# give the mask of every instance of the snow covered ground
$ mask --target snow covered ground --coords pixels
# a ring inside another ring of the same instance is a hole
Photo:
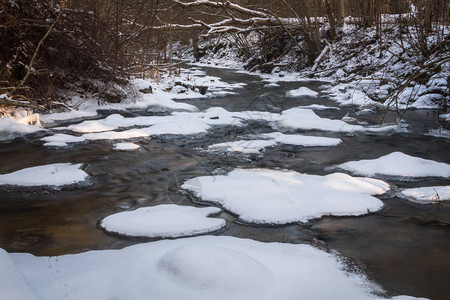
[[[311,219],[327,215],[344,216],[357,216],[380,210],[383,205],[382,201],[372,196],[382,194],[389,190],[390,185],[380,180],[366,178],[354,177],[341,173],[335,173],[323,176],[303,174],[292,171],[285,171],[265,169],[236,169],[226,175],[208,176],[197,177],[189,180],[183,184],[182,188],[190,191],[203,201],[219,204],[228,210],[238,215],[240,219],[250,223],[263,224],[284,224],[296,222],[306,222]]]
[[[199,208],[187,206],[182,206],[171,204],[166,205],[160,205],[152,207],[144,207],[131,211],[121,212],[107,217],[102,220],[100,224],[106,231],[129,236],[170,238],[202,234],[219,230],[226,226],[226,222],[222,219],[207,217],[221,212],[220,208],[210,207]]]
[[[345,267],[338,257],[308,245],[300,245],[276,243],[264,243],[246,239],[222,236],[206,236],[139,244],[119,250],[91,251],[79,254],[53,257],[37,257],[30,254],[8,254],[0,249],[0,283],[7,287],[6,292],[17,300],[34,299],[51,300],[70,299],[79,300],[136,299],[286,299],[296,299],[300,296],[306,299],[340,299],[344,300],[385,299],[371,293],[380,290],[361,274],[344,272]],[[416,299],[411,297],[395,298],[391,299]]]

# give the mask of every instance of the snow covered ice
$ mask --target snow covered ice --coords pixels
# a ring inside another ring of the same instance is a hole
[[[400,196],[414,202],[422,204],[427,204],[438,203],[441,201],[450,201],[450,186],[431,186],[429,187],[425,187],[405,189],[401,191]]]
[[[23,169],[10,173],[0,175],[0,185],[34,186],[42,186],[46,185],[51,186],[61,186],[79,183],[84,181],[88,178],[88,174],[85,171],[81,170],[82,164],[59,163],[45,165],[32,167]]]
[[[259,153],[269,147],[273,147],[279,144],[284,144],[300,146],[335,146],[342,142],[342,140],[338,138],[332,138],[311,136],[299,135],[287,135],[280,132],[274,132],[258,135],[251,136],[254,138],[264,138],[257,140],[240,140],[231,142],[227,142],[210,145],[207,150],[217,151],[240,152],[247,154],[253,153],[251,154]]]
[[[240,140],[232,142],[227,142],[215,144],[208,146],[208,150],[215,151],[239,152],[246,154],[255,154],[259,153],[263,150],[268,147],[272,147],[277,145],[277,142],[274,140]]]
[[[130,151],[137,150],[141,147],[139,145],[132,143],[124,142],[120,142],[122,143],[118,143],[114,144],[114,150],[125,151]]]
[[[136,300],[153,299],[296,299],[300,296],[305,299],[337,299],[348,300],[383,299],[372,294],[374,286],[362,274],[344,272],[345,266],[337,257],[309,245],[301,244],[264,243],[252,240],[223,236],[205,236],[199,237],[160,241],[135,245],[119,250],[109,250],[91,251],[79,254],[50,257],[37,257],[30,254],[9,253],[10,261],[5,252],[0,253],[0,264],[8,263],[17,267],[14,273],[21,273],[31,287],[27,288],[18,277],[3,277],[12,271],[0,267],[0,278],[8,278],[9,295],[25,295],[17,300],[29,299],[27,291],[34,291],[38,299],[53,300],[67,299],[82,300],[132,299]]]
[[[291,97],[315,97],[313,98],[318,97],[319,93],[312,90],[306,87],[301,87],[297,89],[289,91],[286,93],[286,96]]]
[[[169,237],[173,238],[176,237],[197,235],[220,230],[226,226],[226,222],[222,219],[207,217],[213,214],[217,214],[221,212],[220,208],[212,207],[207,207],[199,208],[188,206],[183,206],[171,204],[148,207],[143,207],[135,210],[122,212],[104,218],[101,222],[101,226],[107,231],[129,236],[148,237],[161,237],[165,238]]]
[[[376,159],[353,161],[344,163],[337,166],[338,168],[349,171],[355,174],[366,176],[386,175],[390,176],[409,177],[427,177],[431,176],[436,177],[450,177],[450,165],[445,163],[433,161],[407,155],[401,152],[394,152]]]
[[[389,184],[377,179],[354,177],[341,173],[335,173],[324,176],[303,174],[292,171],[287,171],[264,169],[236,169],[226,175],[196,177],[185,182],[181,187],[190,191],[197,197],[204,201],[215,203],[238,215],[241,220],[251,223],[264,224],[284,224],[296,222],[303,222],[326,215],[345,216],[357,216],[380,210],[383,205],[382,201],[372,196],[385,193],[390,188]]]
[[[281,115],[277,121],[276,126],[281,128],[292,129],[315,130],[338,132],[365,132],[374,133],[389,132],[404,131],[404,129],[396,125],[381,126],[373,127],[364,127],[360,125],[355,125],[349,124],[341,120],[338,120],[319,117],[313,110],[295,107],[282,112]]]

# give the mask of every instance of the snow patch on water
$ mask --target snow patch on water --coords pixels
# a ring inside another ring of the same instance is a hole
[[[171,204],[148,207],[144,207],[131,211],[122,212],[106,217],[101,221],[101,225],[107,231],[130,236],[172,238],[176,237],[189,236],[211,232],[219,230],[225,227],[226,223],[223,219],[209,218],[208,216],[222,212],[219,208],[211,207],[198,208],[187,206],[182,206]]]
[[[436,177],[450,177],[450,165],[445,163],[433,161],[407,155],[401,152],[394,152],[376,159],[363,160],[347,162],[336,166],[341,169],[346,170],[358,175],[369,176],[383,175],[405,177],[427,177],[431,176]]]
[[[350,299],[357,300],[382,299],[371,293],[371,284],[364,275],[345,272],[343,263],[334,255],[305,244],[264,243],[252,240],[223,236],[205,236],[140,244],[117,250],[105,250],[53,257],[38,257],[28,254],[13,253],[9,256],[30,286],[29,290],[34,290],[40,299],[57,300],[66,298],[87,300],[128,299],[142,300],[147,299],[287,299],[298,299],[299,295],[305,299]],[[16,283],[16,279],[8,276],[9,271],[0,267],[0,274],[12,284]],[[26,284],[12,286],[13,293],[23,293],[22,287]]]
[[[380,210],[384,204],[372,195],[382,194],[389,190],[389,184],[375,179],[354,177],[341,173],[336,173],[324,176],[303,174],[292,171],[284,171],[264,169],[236,169],[226,175],[196,177],[185,182],[182,187],[204,201],[220,204],[226,209],[238,215],[240,219],[250,223],[265,224],[285,224],[295,222],[303,222],[326,215],[347,216],[357,216]]]
[[[425,187],[405,189],[401,191],[400,196],[409,200],[416,203],[425,204],[438,203],[441,201],[446,201],[450,200],[450,186],[432,186],[430,187]]]
[[[61,186],[79,183],[84,181],[88,178],[88,174],[85,171],[81,170],[82,164],[59,163],[45,165],[32,167],[23,169],[10,173],[0,175],[0,185],[34,186],[42,186],[46,185],[53,186]]]

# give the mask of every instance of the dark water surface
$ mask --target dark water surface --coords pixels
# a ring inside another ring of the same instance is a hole
[[[120,248],[147,240],[126,238],[107,234],[98,227],[99,220],[116,212],[167,203],[194,205],[188,197],[177,192],[181,183],[192,177],[209,174],[218,168],[224,171],[239,167],[283,168],[311,174],[330,174],[333,165],[352,160],[371,159],[397,151],[427,159],[450,163],[450,140],[422,134],[439,126],[438,113],[433,111],[416,111],[406,114],[405,121],[409,126],[408,132],[389,136],[314,132],[307,131],[308,135],[339,137],[344,142],[336,147],[296,147],[284,145],[266,150],[263,157],[234,155],[223,156],[200,151],[211,144],[234,140],[241,135],[274,131],[266,123],[250,121],[247,127],[219,127],[202,136],[178,137],[162,137],[136,140],[142,149],[134,152],[112,151],[112,142],[96,142],[77,144],[70,148],[58,149],[44,147],[37,136],[0,143],[0,174],[28,167],[59,162],[84,163],[84,168],[96,181],[88,187],[58,191],[39,190],[27,191],[0,191],[0,247],[10,252],[26,252],[38,255],[59,255],[97,249]],[[234,215],[223,212],[220,216],[229,222],[229,227],[220,234],[271,242],[312,243],[338,252],[347,257],[391,295],[401,294],[447,300],[450,293],[450,205],[420,205],[398,198],[392,193],[380,197],[386,206],[380,212],[360,217],[326,217],[306,223],[275,227],[249,226],[238,221]],[[331,106],[339,106],[324,95],[317,99],[292,99],[283,97],[287,90],[307,86],[318,91],[321,82],[295,83],[280,83],[280,87],[265,88],[259,77],[236,73],[230,70],[207,69],[208,74],[222,77],[225,82],[247,82],[244,89],[235,90],[239,94],[209,99],[185,100],[201,109],[220,106],[230,111],[253,110],[267,110],[276,112],[299,105],[320,104]],[[356,107],[347,107],[340,110],[316,111],[322,117],[341,118],[348,113],[359,120],[377,124],[384,112],[358,116]],[[382,178],[392,185],[394,191],[399,188],[449,184],[449,180],[432,178],[407,182]],[[384,120],[389,122],[395,120],[395,114],[389,113]],[[128,116],[148,113],[132,112]]]

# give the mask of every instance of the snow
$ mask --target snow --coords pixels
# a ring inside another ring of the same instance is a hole
[[[265,84],[264,87],[268,88],[275,87],[279,87],[280,85],[276,83],[267,83],[269,84]]]
[[[438,203],[441,201],[450,201],[450,186],[432,186],[430,187],[425,187],[405,189],[401,192],[400,196],[401,196],[413,202],[423,204]]]
[[[286,96],[291,97],[305,97],[303,96],[312,97],[318,97],[319,93],[312,90],[306,87],[301,87],[295,90],[291,90],[286,93]]]
[[[36,300],[38,299],[35,294],[30,287],[26,282],[7,252],[0,248],[0,290],[1,292],[0,299],[9,300]]]
[[[143,100],[139,103],[142,107],[143,103],[147,106],[152,107],[152,110],[155,110],[155,108],[160,108],[158,109],[163,111],[167,109],[172,110],[179,110],[196,111],[199,109],[195,106],[190,104],[185,103],[181,103],[171,100],[176,97],[174,93],[170,95],[165,92],[160,92],[156,91],[154,95],[143,95]],[[196,93],[194,98],[197,97],[201,97]]]
[[[88,174],[82,170],[81,171],[82,164],[59,163],[45,165],[32,167],[23,169],[10,173],[0,175],[0,185],[36,186],[42,186],[46,185],[53,186],[61,186],[79,183],[87,179]]]
[[[298,106],[296,107],[306,109],[319,110],[340,110],[340,108],[338,107],[332,107],[316,104],[310,104],[312,105],[302,106]]]
[[[367,132],[374,133],[389,132],[404,131],[404,129],[396,125],[392,125],[372,127],[364,127],[360,125],[352,125],[340,120],[336,120],[320,117],[312,110],[295,107],[284,111],[283,111],[277,121],[277,127],[291,129],[316,130],[338,132]]]
[[[55,113],[44,114],[40,114],[40,118],[41,122],[48,124],[54,123],[59,121],[63,121],[77,119],[89,117],[94,117],[98,115],[96,111],[97,110],[70,110],[72,111]]]
[[[448,114],[441,114],[439,117],[439,118],[444,120],[445,121],[450,121],[450,113],[446,113]]]
[[[280,132],[275,132],[271,133],[263,134],[261,136],[269,138],[274,138],[277,143],[293,145],[300,146],[335,146],[341,143],[342,141],[341,139],[337,138],[320,137],[312,136],[298,135],[300,134],[290,135],[284,134]]]
[[[131,151],[136,150],[140,148],[140,146],[136,144],[127,142],[122,142],[120,143],[116,143],[114,146],[114,150],[125,151]]]
[[[171,204],[148,207],[144,207],[131,211],[122,212],[106,217],[101,221],[101,225],[107,231],[130,236],[170,238],[202,234],[219,230],[225,227],[226,223],[223,219],[209,218],[210,215],[220,213],[221,209],[214,207],[207,207],[201,208]]]
[[[36,114],[34,114],[29,116],[17,118],[0,118],[0,141],[13,139],[17,137],[23,136],[27,134],[33,133],[44,130],[41,126],[39,120],[39,116]]]
[[[353,161],[344,163],[337,166],[338,168],[349,171],[355,174],[366,176],[386,175],[390,176],[411,177],[426,177],[430,176],[439,177],[450,177],[450,165],[445,163],[433,161],[407,155],[401,152],[394,152],[376,159]]]
[[[373,284],[363,275],[344,271],[345,266],[341,260],[334,255],[305,244],[264,243],[252,240],[223,236],[203,236],[198,237],[139,244],[118,250],[91,251],[78,254],[53,257],[37,257],[30,254],[13,253],[9,255],[39,298],[47,300],[72,299],[95,300],[120,299],[198,299],[298,299],[300,294],[303,299],[335,299],[358,300],[381,299],[372,294]],[[5,269],[0,269],[0,274],[5,274]]]
[[[145,116],[126,118],[118,114],[113,114],[103,119],[97,120],[90,120],[64,127],[57,128],[57,130],[68,130],[85,134],[78,136],[59,133],[42,138],[46,146],[61,147],[67,146],[70,143],[78,143],[87,141],[102,140],[113,140],[137,138],[144,138],[156,135],[189,135],[205,133],[213,126],[243,126],[242,120],[256,120],[271,121],[279,119],[280,115],[275,113],[254,111],[230,112],[220,107],[213,107],[201,112],[173,112],[169,115],[161,116]],[[137,126],[151,126],[137,129],[129,129],[121,131],[112,131]]]
[[[428,133],[426,135],[442,138],[450,138],[450,130],[445,129],[441,128],[437,128],[439,129],[430,129]]]
[[[415,101],[411,105],[412,108],[421,109],[434,109],[437,107],[439,107],[439,103],[445,101],[443,100],[444,96],[440,94],[426,94],[421,96]]]
[[[274,140],[239,140],[232,142],[227,142],[215,144],[209,146],[207,150],[218,151],[239,152],[247,154],[254,154],[258,153],[268,147],[272,147],[277,145],[277,142]]]
[[[342,142],[342,140],[335,138],[320,137],[299,135],[287,135],[280,132],[275,132],[264,134],[251,136],[258,138],[265,138],[258,140],[240,140],[215,144],[209,146],[207,150],[218,151],[239,152],[247,154],[257,154],[269,147],[273,147],[279,144],[286,144],[300,146],[335,146]]]
[[[382,201],[370,195],[385,193],[389,189],[389,185],[381,180],[354,177],[341,173],[336,173],[324,176],[303,174],[292,171],[285,171],[265,169],[236,169],[226,175],[196,177],[185,182],[181,187],[190,191],[197,197],[207,202],[217,203],[233,213],[238,215],[240,219],[250,223],[263,224],[285,224],[295,222],[306,222],[311,219],[321,217],[325,215],[346,216],[357,216],[380,210],[383,205]]]

